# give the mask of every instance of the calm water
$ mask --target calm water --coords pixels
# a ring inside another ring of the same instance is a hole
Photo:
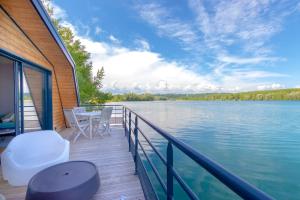
[[[125,104],[142,115],[178,138],[184,141],[219,163],[229,170],[266,192],[277,199],[300,199],[300,102],[129,102]],[[175,167],[201,199],[238,199],[238,197],[221,184],[204,170],[201,169],[193,162],[184,155],[175,150]],[[140,124],[157,148],[165,155],[166,147],[166,141],[141,123]],[[147,145],[143,143],[152,160],[157,166],[162,177],[165,177],[165,171],[162,164]],[[182,190],[176,187],[176,199],[187,199]],[[159,192],[161,189],[149,167],[149,173],[152,174],[152,181]],[[163,199],[163,192],[159,194]]]

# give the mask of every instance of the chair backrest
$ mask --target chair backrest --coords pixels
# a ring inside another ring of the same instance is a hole
[[[100,122],[104,123],[108,123],[110,120],[112,113],[113,108],[111,107],[106,107],[101,111]]]
[[[78,113],[86,112],[86,108],[84,107],[74,107],[73,110],[75,114]]]
[[[77,129],[79,126],[78,121],[74,112],[72,109],[64,109],[64,114],[68,122],[70,127],[73,128]]]
[[[24,159],[39,153],[59,152],[63,151],[64,145],[64,140],[57,132],[50,130],[42,130],[44,131],[39,131],[22,134],[18,135],[19,136],[14,137],[7,147],[7,151],[12,151],[15,156],[20,158],[24,158]]]

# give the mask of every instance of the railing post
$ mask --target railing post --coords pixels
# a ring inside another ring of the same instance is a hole
[[[114,117],[114,122],[116,125],[117,121],[116,108],[116,106],[113,106],[113,109],[114,113],[113,111]]]
[[[131,151],[131,140],[130,142],[131,138],[131,111],[129,111],[129,125],[128,138],[129,152]]]
[[[123,119],[124,121],[123,124],[124,122],[125,135],[126,137],[127,127],[127,123],[126,125],[127,117],[127,111],[125,107],[123,107],[125,112],[124,111],[123,115]],[[124,114],[124,112],[125,113],[125,117]]]
[[[173,164],[173,150],[172,143],[170,142],[168,142],[167,151],[167,200],[172,200],[173,198],[173,170],[172,172]]]
[[[135,174],[137,174],[137,161],[138,145],[138,118],[136,114],[135,119],[135,126],[134,130],[135,142],[134,157],[135,167]]]

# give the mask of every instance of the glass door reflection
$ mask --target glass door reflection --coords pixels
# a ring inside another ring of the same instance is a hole
[[[44,106],[45,92],[44,90],[45,86],[45,74],[42,72],[29,67],[29,66],[24,65],[23,70],[22,78],[23,88],[23,114],[24,118],[23,122],[24,132],[34,131],[44,129],[44,110],[45,104]]]

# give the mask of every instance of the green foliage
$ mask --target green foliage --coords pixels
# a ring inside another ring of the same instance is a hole
[[[300,89],[284,89],[280,90],[258,91],[247,92],[237,93],[218,93],[206,94],[202,94],[172,95],[161,95],[165,97],[166,97],[170,100],[184,100],[215,101],[213,100],[221,101],[225,101],[236,100],[234,101],[242,100],[240,101],[247,100],[257,101],[278,100],[300,100]]]
[[[99,91],[103,88],[102,81],[104,77],[104,69],[103,67],[98,71],[96,76],[94,78],[92,73],[93,65],[90,59],[90,53],[87,52],[84,45],[81,44],[80,40],[76,39],[72,30],[68,27],[61,25],[60,20],[53,17],[53,8],[49,5],[50,0],[44,0],[44,4],[48,12],[51,17],[52,21],[73,59],[75,63],[76,67],[76,76],[79,88],[79,92],[81,103],[103,103],[108,100],[112,98],[112,94]]]
[[[101,69],[97,71],[97,73],[95,77],[94,78],[94,82],[97,88],[100,89],[103,87],[102,80],[103,82],[104,74],[104,69],[102,66]]]
[[[198,101],[254,101],[260,101],[283,100],[300,100],[300,89],[284,89],[282,90],[256,91],[251,92],[233,93],[221,93],[199,94],[158,94],[154,95],[150,94],[139,94],[131,93],[119,95],[114,95],[111,101],[150,101],[161,100],[159,101],[168,100],[175,100]]]
[[[126,93],[128,94],[122,94],[114,95],[112,99],[112,101],[116,102],[123,101],[151,101],[158,100],[154,95],[146,93],[144,94]]]
[[[86,102],[89,104],[102,104],[108,101],[111,101],[113,99],[113,95],[111,93],[107,93],[99,91],[95,96],[89,99],[90,100]]]

